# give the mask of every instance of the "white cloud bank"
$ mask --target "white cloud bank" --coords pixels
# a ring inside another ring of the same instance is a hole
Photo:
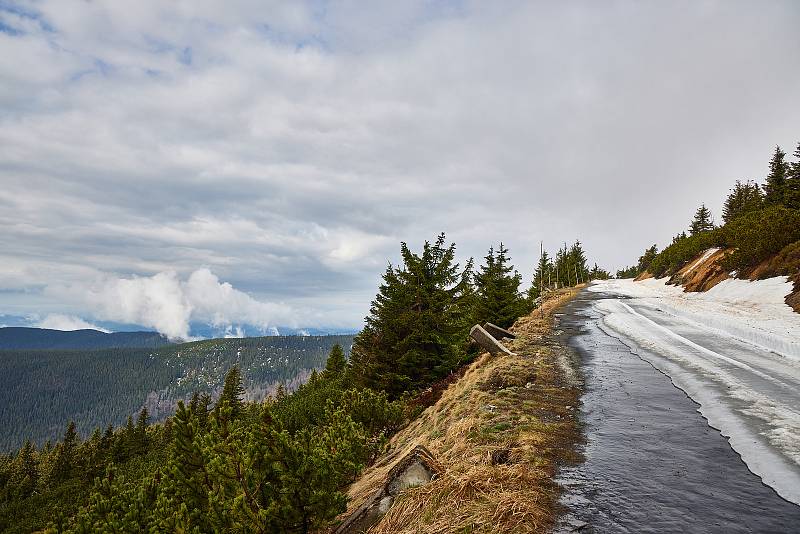
[[[208,269],[202,268],[191,273],[186,280],[181,280],[175,271],[161,272],[149,277],[118,278],[106,276],[90,284],[78,283],[66,286],[49,286],[44,292],[54,297],[89,309],[96,319],[136,324],[153,328],[172,339],[190,339],[190,322],[196,321],[227,328],[237,323],[252,325],[267,330],[276,324],[296,324],[293,308],[283,304],[261,302],[234,288],[230,283],[220,282],[219,278]]]
[[[54,313],[48,315],[36,324],[37,327],[42,328],[55,330],[68,331],[91,329],[108,333],[110,331],[75,316]]]
[[[178,335],[198,315],[221,321],[255,316],[261,324],[282,309],[266,302],[285,302],[303,313],[301,327],[357,328],[368,311],[387,261],[397,261],[400,240],[416,249],[443,231],[458,244],[459,258],[481,257],[502,239],[527,284],[538,260],[540,240],[548,250],[580,237],[591,260],[611,270],[631,263],[655,242],[664,247],[688,222],[701,201],[717,212],[734,179],[763,179],[775,143],[791,153],[797,141],[800,47],[796,46],[800,2],[432,2],[206,1],[75,2],[10,0],[0,6],[0,312],[21,316],[55,313],[140,319]],[[63,301],[41,291],[55,285],[78,288]],[[200,275],[188,276],[202,265],[240,291]]]

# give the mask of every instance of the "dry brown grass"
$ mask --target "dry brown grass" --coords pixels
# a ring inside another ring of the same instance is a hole
[[[518,337],[507,345],[517,355],[493,357],[483,353],[468,369],[462,378],[449,386],[440,399],[392,439],[390,452],[363,475],[349,490],[349,511],[354,510],[380,487],[392,466],[417,444],[426,446],[444,467],[444,473],[426,485],[408,490],[401,494],[381,521],[370,529],[370,533],[543,532],[552,526],[557,513],[559,489],[552,479],[559,465],[576,460],[574,446],[579,437],[575,412],[580,390],[560,364],[565,359],[556,352],[566,350],[554,343],[550,335],[553,311],[575,295],[575,288],[552,293],[541,309],[517,321],[513,329]]]

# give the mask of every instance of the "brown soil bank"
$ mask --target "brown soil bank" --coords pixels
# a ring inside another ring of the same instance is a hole
[[[670,279],[670,283],[677,285],[684,285],[685,291],[692,292],[703,292],[709,290],[720,282],[730,277],[729,273],[721,265],[723,259],[732,252],[730,249],[711,249],[698,255],[689,262],[674,275]]]
[[[515,354],[497,356],[481,355],[467,370],[463,377],[449,386],[440,399],[392,439],[390,452],[372,467],[349,489],[349,513],[357,509],[383,486],[390,469],[416,447],[422,445],[435,457],[440,472],[427,484],[405,490],[398,496],[385,516],[368,531],[372,533],[545,532],[554,524],[558,512],[560,489],[553,479],[559,466],[577,460],[574,446],[580,438],[576,415],[580,392],[579,383],[569,362],[569,350],[551,334],[553,311],[575,296],[579,287],[552,292],[539,310],[518,320],[512,329],[518,339],[503,341]]]
[[[684,265],[678,272],[671,276],[668,283],[675,285],[681,285],[689,292],[702,292],[707,291],[725,279],[730,278],[731,274],[723,267],[723,259],[734,251],[730,249],[710,249],[697,255]],[[793,290],[785,299],[786,304],[792,307],[794,311],[800,313],[800,241],[786,247],[779,253],[746,272],[736,273],[736,277],[752,280],[756,280],[779,276],[786,276],[794,283]],[[653,276],[646,271],[635,278],[636,282]]]

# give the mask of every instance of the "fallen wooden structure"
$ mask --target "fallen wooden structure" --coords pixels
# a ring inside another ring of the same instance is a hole
[[[499,341],[505,338],[516,339],[516,335],[506,329],[500,327],[492,323],[488,322],[483,325],[484,330],[485,330],[497,340]]]
[[[417,445],[391,468],[387,474],[381,487],[335,529],[332,534],[354,534],[364,532],[381,519],[388,511],[397,495],[406,489],[426,484],[443,472],[443,468],[433,456],[428,449],[421,445]]]
[[[503,344],[480,325],[474,325],[470,331],[470,337],[479,345],[484,349],[494,355],[498,354],[513,355],[513,353],[503,345]]]

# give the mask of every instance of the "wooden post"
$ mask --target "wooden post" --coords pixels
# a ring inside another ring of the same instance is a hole
[[[540,273],[540,290],[539,294],[540,302],[540,309],[541,317],[543,317],[543,310],[542,306],[543,302],[543,273]],[[540,265],[541,267],[543,256],[543,241],[540,241]]]
[[[559,282],[560,282],[558,265],[557,258],[556,259],[556,264],[555,262],[556,270],[556,285],[555,289],[558,289]]]

